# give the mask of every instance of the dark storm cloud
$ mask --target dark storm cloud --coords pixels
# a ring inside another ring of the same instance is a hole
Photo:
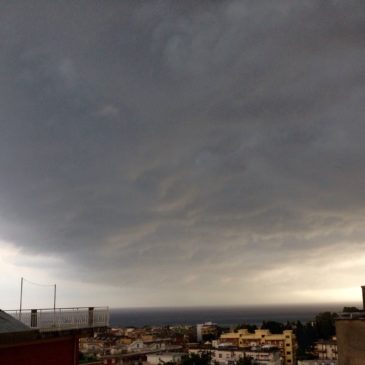
[[[365,205],[364,142],[365,6],[361,1],[335,2],[255,1],[199,2],[110,2],[7,2],[0,16],[1,59],[0,65],[0,230],[2,238],[32,253],[43,252],[64,257],[77,272],[91,279],[132,286],[168,286],[178,281],[194,288],[196,279],[205,285],[232,269],[245,278],[254,276],[258,267],[273,268],[283,263],[309,259],[322,248],[363,247],[363,216]]]

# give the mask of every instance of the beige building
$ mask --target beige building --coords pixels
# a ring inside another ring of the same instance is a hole
[[[280,350],[274,347],[264,346],[262,347],[248,347],[243,349],[235,348],[220,348],[212,349],[208,351],[211,356],[211,364],[222,365],[234,365],[240,359],[245,357],[252,358],[257,364],[264,365],[281,365]],[[206,349],[189,349],[189,353],[194,353],[198,354],[207,351]]]
[[[272,334],[269,330],[265,330],[261,329],[254,332],[256,333],[251,333],[246,329],[242,329],[235,332],[227,333],[220,335],[220,343],[231,343],[232,345],[241,347],[254,346],[271,345],[276,347],[280,349],[282,359],[284,365],[289,365],[296,364],[296,359],[295,354],[297,346],[296,339],[295,335],[292,330],[284,330],[282,334]]]
[[[315,345],[315,352],[320,360],[338,360],[337,341],[335,337],[330,340],[319,340]]]
[[[336,330],[338,346],[338,363],[341,365],[365,365],[365,312],[363,318],[349,319],[340,319],[336,321]]]
[[[336,332],[338,351],[338,364],[343,365],[365,365],[365,286],[362,286],[363,307],[363,311],[352,313],[341,313],[336,321]]]

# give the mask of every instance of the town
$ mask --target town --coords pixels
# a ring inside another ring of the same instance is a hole
[[[146,364],[151,365],[166,364],[187,364],[191,363],[228,365],[241,364],[284,365],[297,364],[296,354],[298,349],[298,342],[293,329],[273,333],[268,329],[254,329],[250,326],[232,331],[225,331],[216,324],[209,322],[193,326],[177,326],[134,328],[112,328],[106,332],[96,333],[94,337],[80,339],[81,364],[118,364],[139,365]],[[309,365],[321,364],[332,365],[337,365],[337,349],[335,337],[328,340],[319,340],[313,344],[311,355],[319,360],[298,361],[298,364]],[[268,322],[273,326],[279,324],[274,322]]]
[[[303,324],[299,321],[284,323],[272,321],[264,321],[260,328],[251,324],[244,324],[231,328],[223,328],[213,322],[208,322],[196,325],[155,326],[115,328],[109,326],[109,309],[96,307],[22,311],[0,311],[0,356],[1,364],[23,365],[31,358],[44,364],[46,360],[53,364],[72,365],[78,364],[89,365],[280,365],[343,365],[354,364],[357,359],[363,359],[365,352],[365,310],[365,286],[362,286],[363,308],[345,307],[341,313],[321,312],[310,322]]]

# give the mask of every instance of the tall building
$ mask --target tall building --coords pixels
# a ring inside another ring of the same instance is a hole
[[[362,286],[363,306],[363,311],[351,313],[340,313],[339,317],[336,321],[336,331],[338,354],[338,364],[343,365],[361,365],[365,364],[365,286]]]
[[[197,324],[196,329],[197,327],[197,342],[201,342],[205,340],[210,337],[215,338],[213,337],[217,338],[218,337],[219,329],[218,325],[214,323],[210,322],[208,322],[201,324]]]
[[[235,332],[225,333],[220,336],[220,343],[230,343],[235,346],[241,347],[254,346],[270,345],[278,347],[280,350],[284,365],[291,365],[296,363],[296,347],[297,349],[296,337],[292,330],[284,330],[282,334],[273,334],[268,330],[263,329],[257,330],[253,333],[251,333],[246,329],[242,329]]]

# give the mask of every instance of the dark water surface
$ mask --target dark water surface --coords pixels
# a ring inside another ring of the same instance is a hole
[[[223,326],[230,326],[238,324],[245,323],[260,325],[263,320],[271,320],[283,322],[299,320],[305,322],[313,320],[316,314],[326,311],[337,312],[341,311],[344,305],[338,304],[319,304],[317,305],[268,306],[259,306],[203,307],[167,308],[137,308],[111,309],[110,314],[110,320],[111,326],[120,326],[125,327],[129,326],[142,327],[146,325],[159,325],[194,324],[210,321]]]

